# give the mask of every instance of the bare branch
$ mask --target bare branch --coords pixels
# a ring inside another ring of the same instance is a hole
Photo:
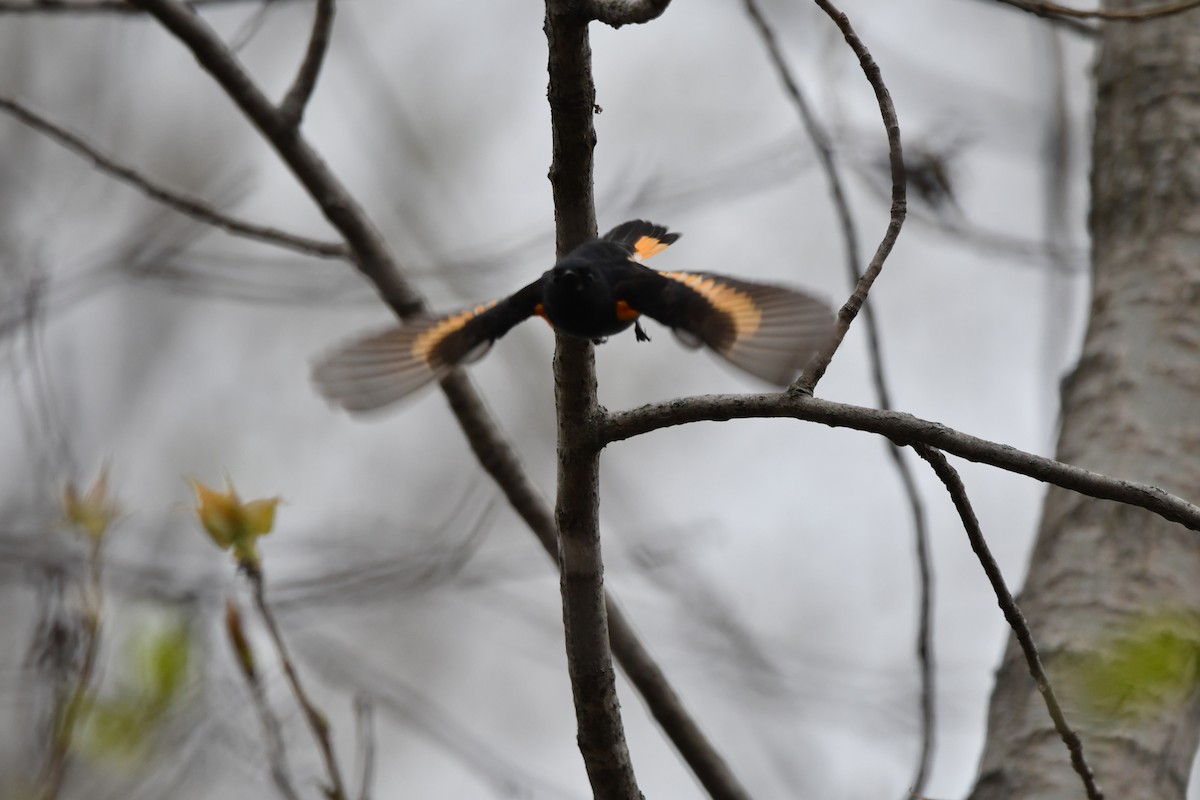
[[[997,1],[1039,16],[1075,19],[1094,19],[1123,22],[1139,22],[1179,14],[1200,7],[1200,0],[1182,0],[1157,6],[1134,9],[1112,10],[1089,10],[1075,9],[1045,0],[997,0]]]
[[[1057,27],[1091,38],[1095,38],[1099,32],[1096,26],[1080,20],[1061,16],[1042,8],[1040,3],[1028,2],[1028,0],[982,0],[990,4],[999,3],[1041,17]]]
[[[148,197],[187,216],[221,229],[231,234],[248,238],[317,257],[346,259],[350,253],[343,244],[318,240],[289,233],[267,226],[252,224],[227,215],[208,203],[179,191],[166,188],[153,182],[136,170],[120,163],[101,152],[98,148],[11,98],[0,96],[0,109],[74,153],[91,161],[98,169],[143,193]]]
[[[975,462],[983,463],[1093,497],[1144,508],[1168,520],[1200,532],[1200,507],[1156,487],[1104,475],[959,432],[946,426],[904,413],[843,404],[803,395],[759,394],[755,395],[711,395],[677,399],[609,415],[602,429],[603,442],[611,443],[667,427],[699,421],[725,421],[733,419],[785,417],[880,434],[902,444],[922,443]]]
[[[772,29],[754,0],[743,0],[746,10],[758,31],[770,58],[817,152],[819,162],[825,174],[840,226],[846,255],[846,266],[855,294],[839,313],[837,337],[827,352],[820,353],[800,381],[807,392],[811,392],[849,328],[859,307],[863,310],[872,375],[879,407],[886,410],[893,407],[884,370],[878,325],[872,306],[864,304],[870,285],[861,273],[857,226],[847,198],[830,136],[812,110],[796,78],[788,66]],[[909,788],[916,794],[923,791],[933,753],[936,726],[932,628],[932,574],[924,509],[913,474],[898,446],[888,441],[889,455],[897,471],[909,502],[913,523],[919,585],[917,650],[921,679],[921,745],[914,777]],[[903,204],[907,178],[903,173],[897,184],[893,170],[893,199],[898,195]],[[882,115],[887,121],[886,88],[880,102]],[[889,148],[893,156],[900,155],[898,129],[894,146]],[[902,204],[901,215],[896,227],[903,221]]]
[[[774,32],[762,14],[755,0],[744,0],[744,7],[759,34],[788,97],[797,111],[803,126],[812,141],[825,176],[841,230],[851,284],[858,284],[862,277],[859,268],[858,240],[854,218],[850,210],[829,135],[817,119],[796,79],[785,60]],[[817,358],[826,366],[832,358],[862,304],[869,289],[869,285],[861,288],[862,299],[854,306],[848,301],[839,312],[836,338],[830,344],[826,352],[820,353]],[[869,306],[865,314],[871,351],[874,357],[874,363],[878,364],[879,342],[872,312]],[[804,385],[810,393],[825,370],[822,366],[806,370],[806,375],[816,375]]]
[[[591,18],[615,28],[628,24],[642,24],[653,20],[662,15],[672,0],[586,0],[587,12]]]
[[[795,385],[800,392],[811,393],[823,375],[858,311],[866,301],[869,290],[880,272],[898,237],[907,211],[906,192],[906,175],[901,145],[898,120],[893,103],[878,66],[853,29],[847,17],[825,0],[816,0],[817,5],[828,14],[842,32],[847,43],[859,58],[861,68],[875,93],[887,135],[892,186],[889,223],[884,235],[866,269],[858,279],[854,292],[839,312],[837,330],[833,341],[826,350],[815,357]],[[873,324],[869,321],[869,329],[873,329]]]
[[[599,411],[593,343],[560,334],[556,336],[554,368],[557,421],[558,480],[555,516],[566,653],[577,723],[577,740],[594,796],[606,800],[639,800],[642,796],[636,780],[621,717],[608,631],[599,525],[599,445],[594,434]],[[597,138],[593,122],[596,95],[592,72],[587,18],[575,12],[566,0],[546,0],[544,28],[549,51],[547,95],[551,111],[552,155],[550,174],[555,211],[557,250],[560,257],[597,233],[593,187],[593,149]]]
[[[329,44],[335,8],[334,0],[317,0],[314,16],[313,26],[305,56],[292,85],[279,107],[279,113],[284,119],[284,124],[291,128],[297,128],[301,124],[306,106],[314,90]]]
[[[945,485],[961,518],[972,548],[976,554],[992,586],[1000,606],[1024,654],[1031,674],[1057,730],[1068,749],[1073,767],[1082,780],[1089,800],[1103,800],[1104,795],[1096,783],[1094,775],[1084,756],[1082,744],[1076,732],[1068,725],[1049,678],[1041,662],[1039,654],[1026,620],[1005,582],[998,565],[990,551],[959,475],[940,451],[923,444],[914,444],[913,448],[919,456],[928,462]]]

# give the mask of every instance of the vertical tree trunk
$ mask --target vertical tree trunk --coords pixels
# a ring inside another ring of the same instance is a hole
[[[1105,23],[1098,50],[1090,228],[1093,245],[1093,279],[1090,320],[1081,360],[1064,386],[1059,459],[1095,470],[1151,483],[1196,502],[1200,495],[1200,14],[1189,13],[1138,23]],[[1200,611],[1200,535],[1141,511],[1051,488],[1021,601],[1053,680],[1066,684],[1072,658],[1092,652],[1143,614],[1175,610]],[[1139,716],[1100,718],[1067,701],[1066,713],[1083,740],[1086,756],[1107,796],[1124,800],[1184,798],[1200,725],[1200,703],[1195,693]],[[1079,798],[1084,792],[1016,647],[1010,640],[990,703],[988,738],[973,798]],[[1108,0],[1108,9],[1131,7],[1125,0]]]

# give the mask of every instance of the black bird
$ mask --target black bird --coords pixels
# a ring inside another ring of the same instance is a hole
[[[314,380],[323,395],[352,412],[371,411],[395,402],[459,366],[479,359],[497,339],[528,317],[541,316],[559,333],[600,342],[633,326],[639,341],[649,341],[637,320],[643,315],[671,328],[685,345],[694,348],[704,345],[742,370],[781,388],[790,384],[816,350],[831,339],[835,318],[829,304],[799,291],[710,273],[652,270],[641,263],[674,243],[680,236],[648,221],[632,220],[575,248],[535,281],[506,298],[448,314],[408,319],[401,325],[352,342],[315,365]]]

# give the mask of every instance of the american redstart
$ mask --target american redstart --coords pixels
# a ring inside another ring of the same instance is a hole
[[[835,320],[828,303],[798,291],[705,272],[654,271],[641,263],[674,243],[680,235],[646,221],[633,219],[575,248],[535,281],[506,298],[448,314],[407,319],[401,325],[354,341],[316,364],[313,377],[322,394],[352,412],[372,411],[397,401],[459,366],[479,359],[497,339],[528,317],[541,316],[559,333],[600,342],[633,326],[639,342],[650,340],[637,321],[643,315],[671,328],[685,345],[694,348],[704,345],[742,370],[779,387],[788,386],[816,350],[830,340]]]

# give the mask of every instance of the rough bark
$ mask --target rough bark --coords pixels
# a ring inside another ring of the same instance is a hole
[[[642,797],[637,785],[621,719],[609,639],[599,525],[599,444],[595,432],[598,414],[593,344],[558,334],[554,362],[555,388],[558,428],[558,484],[556,514],[566,650],[577,720],[578,742],[595,799],[638,800]],[[560,257],[597,233],[593,188],[593,151],[597,139],[593,123],[595,96],[588,31],[589,18],[563,0],[546,0],[545,30],[549,51],[548,64],[553,153],[549,175],[554,199],[557,248]]]
[[[1081,360],[1064,386],[1058,459],[1096,471],[1151,483],[1189,499],[1200,498],[1200,467],[1195,456],[1200,433],[1200,14],[1104,27],[1098,55],[1090,228],[1093,242],[1093,279],[1090,319]],[[1088,498],[1053,486],[1049,491],[1027,581],[1020,600],[1053,679],[1070,685],[1072,663],[1102,651],[1104,641],[1134,625],[1139,616],[1170,610],[1200,612],[1200,537],[1141,509]],[[1102,716],[1068,703],[1067,717],[1080,733],[1089,762],[1107,796],[1126,800],[1184,798],[1200,725],[1200,702],[1195,691],[1178,702],[1163,704],[1141,715]],[[1082,797],[1083,790],[1015,646],[1009,642],[990,706],[988,738],[973,799]],[[1107,8],[1129,8],[1130,3],[1109,1]]]

